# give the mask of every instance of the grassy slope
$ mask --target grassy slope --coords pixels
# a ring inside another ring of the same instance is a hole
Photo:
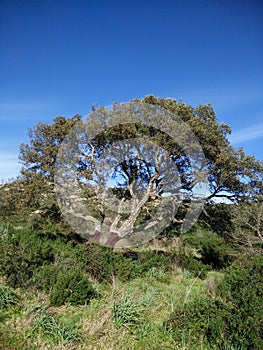
[[[94,299],[86,306],[73,306],[49,307],[47,294],[40,294],[34,295],[32,291],[25,293],[18,292],[22,298],[18,307],[14,307],[3,313],[4,317],[1,323],[0,349],[106,349],[187,349],[183,338],[176,345],[170,331],[165,329],[164,323],[176,306],[206,293],[207,280],[203,280],[191,278],[179,271],[171,275],[157,269],[150,272],[148,277],[135,279],[124,283],[114,280],[112,286],[96,285],[102,296],[98,299]],[[197,349],[207,349],[201,343]],[[119,311],[114,313],[116,305],[120,306]],[[42,316],[49,315],[49,319]],[[126,300],[126,304],[122,301]]]

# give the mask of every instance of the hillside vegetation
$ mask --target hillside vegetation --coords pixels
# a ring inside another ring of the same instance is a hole
[[[90,243],[85,244],[71,241],[61,237],[47,237],[26,228],[22,222],[4,223],[1,227],[1,279],[0,292],[1,314],[0,349],[177,349],[260,349],[262,345],[263,280],[262,282],[263,260],[262,255],[248,256],[226,244],[213,233],[198,227],[190,234],[180,238],[163,239],[148,247],[142,247],[127,251],[118,252]],[[193,236],[193,245],[189,242]]]
[[[81,181],[85,183],[86,206],[103,223],[104,218],[109,212],[99,205],[99,200],[90,189],[89,184],[95,173],[96,154],[103,145],[111,145],[112,139],[134,137],[140,133],[152,138],[169,152],[182,178],[183,195],[188,194],[181,202],[176,215],[159,235],[147,243],[127,248],[120,248],[120,240],[113,240],[110,229],[108,242],[115,243],[103,245],[85,238],[74,230],[63,217],[55,193],[55,160],[60,144],[69,131],[80,119],[78,115],[72,118],[57,117],[52,124],[38,124],[30,131],[30,144],[21,145],[20,158],[23,165],[21,175],[0,187],[0,350],[67,349],[113,350],[166,349],[184,349],[261,350],[263,346],[263,251],[262,163],[229,145],[226,135],[231,130],[228,126],[218,124],[215,113],[210,105],[194,108],[170,99],[159,99],[149,95],[142,101],[177,114],[192,127],[207,157],[206,170],[208,174],[210,193],[199,218],[189,231],[182,233],[181,225],[194,197],[192,187],[196,180],[189,170],[189,165],[181,148],[159,131],[139,126],[122,127],[100,134],[88,149],[85,158],[76,158]],[[154,213],[154,209],[162,194],[161,180],[156,177],[156,170],[146,166],[139,170],[140,158],[133,163],[122,163],[122,169],[127,175],[129,186],[120,185],[114,189],[116,195],[137,201],[132,188],[134,180],[146,181],[149,195],[132,221],[135,226],[145,222]],[[104,108],[94,112],[102,120],[107,115]],[[124,227],[127,214],[118,219],[118,227]],[[216,202],[217,197],[227,198],[229,202]],[[117,112],[121,112],[121,107],[116,105]]]

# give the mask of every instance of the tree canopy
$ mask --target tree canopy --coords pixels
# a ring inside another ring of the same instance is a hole
[[[70,185],[76,180],[82,189],[89,200],[90,215],[95,217],[94,225],[101,225],[108,220],[107,226],[113,232],[117,232],[123,236],[139,222],[145,222],[147,218],[156,218],[161,200],[165,201],[165,194],[170,193],[177,198],[176,205],[190,206],[190,202],[196,200],[196,187],[205,177],[208,184],[205,201],[210,202],[218,198],[226,198],[234,202],[251,201],[262,193],[262,184],[263,164],[252,156],[246,155],[244,151],[231,146],[227,137],[231,132],[231,128],[225,124],[219,124],[214,110],[210,104],[200,105],[195,108],[180,101],[168,98],[159,98],[152,96],[147,96],[141,100],[135,99],[127,104],[114,103],[112,112],[102,107],[93,110],[87,117],[87,121],[92,127],[87,132],[82,123],[79,115],[70,118],[58,117],[54,119],[53,124],[37,124],[29,133],[31,143],[20,145],[20,160],[22,164],[22,179],[31,182],[37,180],[48,185],[53,190],[55,181],[56,167],[60,169],[63,181],[69,180],[73,172],[75,176]],[[126,118],[127,115],[147,115],[145,107],[149,106],[156,114],[156,124],[139,123],[136,119]],[[58,153],[69,134],[71,138],[67,148],[67,157],[63,158],[64,164],[58,162]],[[195,161],[187,153],[195,150],[197,142],[201,150],[197,155]],[[173,129],[176,121],[178,138],[169,136],[169,128]],[[163,110],[169,113],[163,124],[157,121],[158,117],[163,115]],[[105,194],[108,199],[116,196],[117,202],[105,201]],[[182,126],[187,125],[192,131],[193,137]],[[95,183],[97,187],[97,196],[91,188]],[[176,215],[177,208],[173,208],[169,215]],[[110,196],[105,191],[105,186],[112,191]],[[115,121],[113,126],[110,119],[113,115]],[[198,169],[194,169],[195,162],[199,164]],[[75,132],[70,134],[75,125]],[[182,120],[182,125],[177,120]],[[168,208],[165,203],[164,208]],[[90,135],[94,136],[91,140]]]
[[[55,162],[57,153],[61,143],[75,123],[81,120],[81,115],[75,115],[77,116],[67,118],[59,116],[54,119],[52,124],[43,123],[39,123],[29,130],[30,144],[24,144],[26,143],[20,145],[20,156],[19,158],[23,166],[21,173],[23,177],[30,178],[35,175],[39,174],[49,181],[53,182],[54,178]]]

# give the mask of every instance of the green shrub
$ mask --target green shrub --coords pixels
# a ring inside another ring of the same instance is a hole
[[[212,204],[208,203],[205,207],[205,209],[201,214],[198,221],[202,227],[208,227],[211,231],[215,232],[221,236],[225,236],[226,239],[229,240],[229,235],[225,233],[233,233],[234,226],[232,222],[232,211],[233,207],[229,204],[223,203]]]
[[[113,263],[111,263],[114,256],[114,254],[109,248],[98,245],[91,242],[86,242],[86,244],[79,247],[77,256],[76,258],[78,262],[82,264],[84,272],[91,276],[95,279],[100,282],[105,281],[110,282],[112,278]]]
[[[28,226],[31,231],[41,231],[43,226],[45,222],[45,219],[43,215],[41,214],[31,213],[28,218],[27,224]]]
[[[10,229],[8,235],[0,237],[0,271],[2,275],[6,277],[7,284],[15,288],[28,286],[31,282],[30,280],[33,275],[33,272],[40,266],[48,262],[52,262],[54,258],[54,253],[52,243],[46,239],[42,239],[32,232],[28,230],[15,231]]]
[[[223,350],[228,348],[241,349],[251,349],[258,350],[262,349],[263,337],[262,317],[263,311],[263,256],[257,256],[238,261],[226,270],[224,279],[220,281],[217,288],[218,294],[217,298],[207,297],[198,298],[183,305],[177,307],[165,324],[165,326],[173,331],[175,340],[178,342],[183,338],[187,339],[187,344],[195,347],[200,343],[205,341],[210,346],[214,348]]]
[[[140,273],[144,271],[145,272],[146,272],[153,268],[162,268],[165,270],[170,269],[168,268],[172,265],[171,260],[171,256],[167,253],[162,251],[158,251],[152,250],[148,249],[150,250],[143,251],[139,253],[138,262],[141,269]]]
[[[226,316],[229,312],[225,304],[217,300],[207,297],[199,297],[194,300],[183,305],[177,307],[165,324],[167,329],[171,329],[174,333],[174,337],[177,342],[181,341],[184,336],[187,340],[187,344],[196,346],[200,344],[205,340],[208,343],[215,345],[220,349],[220,344],[219,342],[225,334],[226,325],[225,324],[225,320]]]
[[[115,255],[111,261],[110,265],[115,276],[119,278],[122,281],[126,281],[131,279],[140,277],[147,276],[149,271],[153,269],[161,269],[165,271],[169,269],[169,257],[162,253],[157,251],[147,250],[136,253],[130,251],[129,254],[125,253],[115,253]]]
[[[113,275],[122,281],[127,281],[135,278],[144,276],[153,268],[160,268],[166,271],[170,269],[174,262],[172,262],[172,257],[161,252],[150,250],[137,252],[133,251],[113,252],[111,249],[88,243],[84,250],[78,255],[77,259],[82,261],[84,264],[84,271],[99,281],[111,281]]]
[[[89,303],[90,299],[97,296],[97,293],[92,284],[89,280],[87,276],[80,271],[72,269],[68,271],[62,271],[58,274],[56,282],[53,287],[50,293],[50,304],[54,306],[61,306],[62,304],[69,303],[74,305],[78,305],[85,304]]]
[[[263,324],[262,320],[263,310],[263,257],[259,255],[260,256],[250,257],[248,256],[243,259],[238,261],[226,270],[225,276],[218,286],[218,293],[220,297],[224,299],[231,309],[230,317],[227,320],[227,326],[229,330],[231,342],[237,346],[242,345],[248,349],[262,349],[263,339]]]
[[[63,273],[62,272],[62,266],[61,266],[57,264],[50,264],[48,265],[44,265],[35,270],[34,272],[31,280],[32,284],[36,289],[41,290],[48,292],[53,288],[57,281],[59,274]]]
[[[198,277],[202,279],[205,279],[209,270],[209,266],[204,264],[195,257],[191,251],[186,251],[185,247],[180,247],[180,249],[175,254],[176,263],[184,269],[182,270],[187,270],[192,273],[193,278],[194,277]]]
[[[189,244],[197,249],[199,254],[201,254],[200,260],[203,264],[211,266],[211,268],[216,269],[221,269],[226,267],[230,265],[233,259],[231,254],[232,250],[230,246],[226,244],[224,239],[216,236],[211,235],[211,233],[207,232],[199,235],[195,234],[188,234],[183,238],[183,242]]]

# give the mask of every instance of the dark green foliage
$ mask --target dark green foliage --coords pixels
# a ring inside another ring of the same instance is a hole
[[[168,256],[154,251],[135,253],[131,256],[128,251],[117,253],[108,248],[89,243],[86,244],[74,243],[58,237],[52,239],[40,233],[35,233],[29,230],[23,230],[15,231],[10,227],[7,233],[1,236],[0,244],[1,248],[0,252],[1,258],[0,266],[1,272],[5,277],[8,284],[13,287],[32,287],[50,293],[50,303],[53,305],[61,305],[65,303],[80,304],[88,303],[91,297],[95,297],[96,293],[87,275],[101,282],[111,282],[113,276],[123,281],[146,275],[149,270],[154,267],[159,267],[168,268]]]
[[[168,252],[152,250],[133,251],[113,252],[111,249],[94,244],[87,243],[86,246],[78,245],[75,248],[77,253],[76,260],[87,274],[99,281],[104,281],[111,282],[113,275],[122,281],[126,281],[135,278],[146,276],[151,269],[156,268],[162,268],[166,272],[174,270],[175,265],[178,264],[184,268],[192,272],[194,276],[205,278],[208,270],[209,270],[209,266],[204,264],[195,257],[193,255],[190,251],[186,253],[185,248],[175,252],[174,251]]]
[[[73,230],[69,225],[63,218],[58,207],[57,201],[54,192],[49,193],[50,189],[47,189],[38,197],[39,199],[37,206],[39,210],[31,212],[27,219],[27,225],[31,231],[37,232],[40,236],[53,238],[60,237],[66,237],[70,236],[73,240],[76,236]]]
[[[216,345],[220,348],[219,342],[222,336],[226,336],[225,331],[225,319],[230,310],[221,302],[207,297],[205,298],[198,298],[179,307],[174,311],[170,318],[165,324],[166,327],[173,330],[175,340],[180,341],[184,335],[187,340],[191,339],[192,345],[196,346],[201,343],[204,338],[208,343]]]
[[[28,218],[28,226],[32,231],[39,232],[42,230],[43,226],[45,223],[45,219],[43,215],[39,214],[31,214]]]
[[[60,306],[66,303],[77,305],[85,304],[89,303],[90,299],[97,296],[97,293],[93,287],[87,276],[80,271],[76,271],[74,269],[59,273],[56,281],[51,291],[50,296],[50,304],[54,306]]]
[[[17,287],[28,286],[34,270],[40,266],[47,262],[52,262],[54,258],[54,251],[51,242],[46,239],[41,239],[35,234],[28,230],[14,231],[11,227],[6,235],[2,235],[0,239],[0,271],[7,279],[7,283],[11,286],[15,288]]]
[[[263,323],[262,319],[263,311],[263,257],[259,255],[254,257],[248,256],[234,264],[226,270],[225,279],[218,285],[218,293],[220,297],[224,299],[227,304],[231,309],[231,316],[227,321],[231,339],[233,344],[237,345],[241,344],[248,349],[262,349],[263,341]]]
[[[202,261],[195,257],[191,251],[186,251],[185,247],[180,247],[180,249],[175,254],[176,263],[184,269],[188,270],[192,273],[194,277],[198,277],[202,279],[206,278],[207,274],[209,270],[209,265],[205,265]]]
[[[231,250],[226,245],[222,244],[216,240],[210,239],[212,240],[208,240],[205,242],[201,243],[200,253],[202,254],[201,260],[204,264],[208,264],[209,265],[214,269],[220,269],[229,266],[232,260],[233,260],[229,253],[230,253]]]
[[[229,238],[228,234],[233,230],[232,215],[232,205],[224,203],[211,204],[211,203],[205,206],[204,210],[198,220],[200,224],[204,227],[208,227],[212,231],[226,238]]]
[[[203,264],[210,265],[214,269],[221,269],[226,267],[230,265],[233,260],[231,253],[233,254],[233,251],[229,245],[227,245],[224,239],[220,237],[211,234],[211,232],[204,232],[200,233],[196,232],[198,233],[189,234],[183,237],[183,242],[189,244],[198,250],[201,255],[200,260]]]
[[[263,342],[263,324],[262,320],[263,308],[263,256],[258,256],[244,260],[234,264],[226,270],[225,278],[218,284],[218,294],[217,298],[205,297],[196,299],[176,308],[164,326],[173,330],[175,339],[179,341],[184,337],[187,339],[189,344],[196,345],[204,341],[217,349],[226,349],[226,345],[236,348],[261,350]]]
[[[83,262],[85,272],[91,275],[99,281],[111,281],[113,275],[123,281],[129,280],[135,278],[144,276],[152,267],[162,267],[165,269],[171,269],[174,262],[173,255],[170,256],[161,252],[151,250],[138,252],[129,251],[119,252],[114,252],[108,248],[88,243],[85,248],[81,253],[81,258],[79,257]]]
[[[53,181],[54,173],[54,165],[59,146],[64,138],[72,127],[81,119],[80,115],[77,115],[71,118],[67,118],[59,116],[54,119],[52,124],[39,123],[29,130],[30,144],[20,144],[20,160],[23,164],[22,173],[25,177],[31,177],[39,173],[50,181]]]
[[[7,284],[13,287],[26,287],[30,286],[50,292],[50,300],[53,305],[60,305],[66,302],[74,304],[82,304],[89,301],[90,297],[96,294],[91,284],[86,275],[81,272],[81,267],[85,262],[78,261],[77,254],[78,250],[71,243],[61,239],[54,241],[50,239],[41,237],[34,233],[28,230],[20,231],[13,231],[10,229],[9,233],[0,240],[0,253],[1,257],[0,262],[1,273],[6,277]]]
[[[1,238],[0,242],[1,248],[0,254],[1,258],[0,266],[2,275],[6,278],[7,284],[13,287],[30,287],[47,292],[50,296],[50,304],[55,305],[61,305],[65,303],[78,304],[88,303],[91,298],[97,295],[89,278],[95,279],[100,282],[111,283],[113,276],[124,282],[136,278],[147,277],[152,269],[161,268],[163,272],[173,271],[175,265],[179,263],[182,267],[200,278],[205,278],[209,267],[199,261],[189,252],[187,253],[183,250],[178,253],[151,250],[114,252],[109,248],[87,242],[86,244],[71,241],[61,237],[52,237],[44,235],[40,232],[35,233],[29,230],[15,230],[10,227]]]
[[[48,292],[52,289],[56,282],[60,273],[61,273],[61,266],[56,264],[50,264],[48,265],[44,265],[35,270],[31,280],[32,285],[36,288],[36,289],[41,290]]]
[[[118,256],[118,260],[115,260],[115,264],[114,264],[116,276],[117,276],[123,281],[138,277],[141,277],[146,275],[148,271],[155,267],[161,267],[167,270],[171,267],[171,262],[169,262],[169,256],[162,252],[147,250],[149,251],[142,251],[132,256],[126,253],[125,255],[122,254]]]
[[[84,271],[90,275],[98,281],[105,281],[110,282],[114,273],[115,255],[109,248],[87,242],[86,246],[83,246],[80,250],[79,258],[83,264]]]

